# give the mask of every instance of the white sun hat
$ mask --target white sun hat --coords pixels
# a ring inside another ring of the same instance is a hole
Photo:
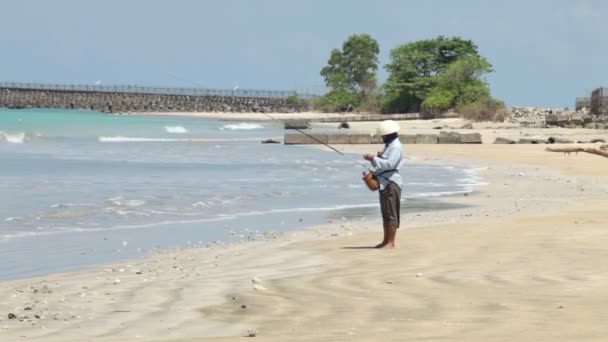
[[[398,124],[395,121],[391,120],[386,120],[381,122],[380,122],[377,130],[378,134],[383,136],[386,135],[398,132],[400,128]]]

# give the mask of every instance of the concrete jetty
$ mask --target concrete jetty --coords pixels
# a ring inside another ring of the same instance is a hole
[[[110,113],[147,112],[281,112],[285,113],[309,111],[309,102],[300,100],[304,97],[309,98],[313,95],[304,95],[288,91],[238,90],[222,90],[190,88],[171,88],[128,86],[51,85],[14,83],[0,83],[0,107],[17,108],[50,108],[73,109],[87,109]]]
[[[283,142],[287,145],[316,144],[382,144],[382,140],[381,136],[363,132],[350,132],[346,133],[336,132],[312,132],[307,132],[310,137],[298,132],[291,132],[285,133]],[[412,135],[404,134],[399,136],[400,141],[405,144],[482,144],[482,138],[480,133],[467,133],[447,132],[443,131],[438,134],[420,134]]]

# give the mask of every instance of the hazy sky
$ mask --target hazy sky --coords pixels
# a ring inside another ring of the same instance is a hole
[[[339,47],[350,34],[368,33],[378,40],[381,48],[380,64],[387,64],[389,51],[401,44],[438,35],[457,36],[473,40],[481,52],[494,66],[495,72],[488,78],[494,95],[510,105],[574,106],[574,98],[588,93],[595,87],[608,84],[608,0],[512,0],[508,1],[452,0],[399,1],[395,0],[214,0],[165,0],[88,0],[18,1],[0,0],[0,80],[68,83],[139,84],[146,85],[201,86],[213,88],[251,88],[321,90],[324,82],[318,73],[327,61],[331,49]],[[381,82],[387,76],[382,66],[379,74]]]

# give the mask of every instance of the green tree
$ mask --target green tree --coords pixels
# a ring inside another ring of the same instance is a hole
[[[444,111],[449,108],[454,108],[459,105],[465,105],[483,99],[490,97],[490,88],[483,76],[488,73],[493,71],[490,63],[484,58],[477,56],[466,56],[451,63],[445,71],[436,78],[436,84],[422,103],[422,111],[434,114]]]
[[[438,76],[447,70],[450,65],[461,58],[469,56],[478,56],[477,46],[471,41],[456,37],[447,38],[440,36],[434,39],[423,40],[410,43],[397,47],[390,52],[391,62],[384,67],[389,73],[388,79],[384,86],[386,96],[383,106],[383,112],[403,112],[419,110],[422,103],[429,95],[438,82]]]
[[[338,49],[333,49],[331,52],[330,57],[328,61],[328,65],[324,67],[321,71],[321,76],[325,77],[325,82],[327,86],[333,90],[338,89],[348,89],[348,83],[346,73],[343,66],[343,56],[342,52]]]
[[[336,49],[332,50],[327,66],[322,69],[320,74],[325,78],[325,84],[333,90],[347,90],[352,93],[360,96],[364,96],[375,88],[378,65],[379,46],[376,40],[367,34],[360,34],[358,35],[352,35],[343,43],[342,50]]]

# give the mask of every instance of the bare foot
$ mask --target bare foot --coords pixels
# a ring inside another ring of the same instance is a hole
[[[388,249],[393,249],[395,248],[395,244],[393,243],[386,243],[386,244],[380,247],[377,248]]]
[[[376,248],[384,248],[387,244],[387,242],[381,242],[381,243],[373,247]]]

